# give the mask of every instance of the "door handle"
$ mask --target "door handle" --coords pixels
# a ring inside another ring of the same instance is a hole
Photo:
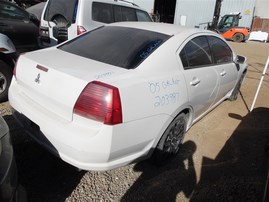
[[[222,76],[225,76],[226,75],[226,71],[225,70],[221,70],[223,71],[219,74]]]
[[[194,77],[192,81],[191,80],[190,85],[195,86],[199,84],[200,82],[200,80],[196,77]]]

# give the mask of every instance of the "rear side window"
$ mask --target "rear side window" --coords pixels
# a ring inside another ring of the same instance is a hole
[[[64,51],[101,62],[109,64],[127,69],[134,69],[153,52],[165,41],[171,36],[165,35],[160,33],[137,29],[133,28],[129,28],[109,26],[105,26],[98,29],[94,30],[75,39],[59,47],[58,48]]]
[[[94,2],[92,4],[92,19],[95,21],[106,23],[118,22],[125,21],[152,21],[148,13],[140,10],[124,6],[120,6],[106,3]]]
[[[76,15],[78,3],[78,0],[50,0],[48,3],[44,16],[44,20],[48,21],[59,20],[59,18],[66,20],[67,20],[67,23],[74,23],[76,19]]]
[[[112,5],[110,4],[95,2],[93,2],[92,7],[92,19],[96,21],[106,23],[110,23],[114,22],[113,11]]]
[[[232,51],[226,43],[222,40],[216,37],[210,36],[208,38],[211,49],[213,56],[215,65],[216,64],[221,64],[231,62],[233,61],[233,58]]]
[[[136,10],[128,7],[118,6],[114,6],[113,5],[114,9],[115,22],[128,21],[137,21],[137,19]]]
[[[147,15],[149,14],[145,12],[140,10],[136,10],[137,20],[140,21],[152,21],[149,15]]]
[[[203,66],[212,64],[212,59],[210,50],[208,42],[206,37],[204,36],[200,36],[202,37],[197,37],[193,39],[188,42],[180,53],[180,57],[184,68],[186,69]]]

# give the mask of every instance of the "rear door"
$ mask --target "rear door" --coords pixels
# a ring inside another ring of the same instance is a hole
[[[188,93],[189,98],[189,102],[193,108],[195,116],[194,119],[200,117],[204,112],[208,110],[215,100],[218,92],[219,86],[219,82],[217,73],[214,67],[210,50],[206,36],[200,36],[190,40],[184,47],[180,52],[180,56],[184,70],[184,74],[186,82]]]

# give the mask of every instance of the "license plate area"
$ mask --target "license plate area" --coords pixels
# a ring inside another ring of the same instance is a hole
[[[32,121],[24,115],[16,111],[14,111],[13,114],[14,116],[19,122],[24,129],[27,134],[29,135],[40,144],[43,146],[55,155],[58,156],[59,156],[58,152],[57,150],[47,138],[42,132],[40,129],[39,125]]]

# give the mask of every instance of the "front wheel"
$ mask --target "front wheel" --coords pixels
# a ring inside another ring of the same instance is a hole
[[[183,113],[181,113],[172,121],[164,133],[156,147],[152,157],[155,164],[161,165],[162,164],[168,159],[176,154],[179,150],[182,144],[184,136],[186,131],[187,119],[186,115]]]
[[[11,82],[12,75],[12,71],[10,67],[5,63],[2,61],[0,61],[0,103],[6,101],[7,101],[8,97],[8,89]]]
[[[232,93],[229,99],[230,101],[234,101],[237,100],[238,94],[240,90],[242,84],[246,74],[245,71],[241,76]]]
[[[232,40],[235,42],[238,42],[239,43],[243,41],[244,39],[244,35],[241,33],[237,33],[233,36]]]

